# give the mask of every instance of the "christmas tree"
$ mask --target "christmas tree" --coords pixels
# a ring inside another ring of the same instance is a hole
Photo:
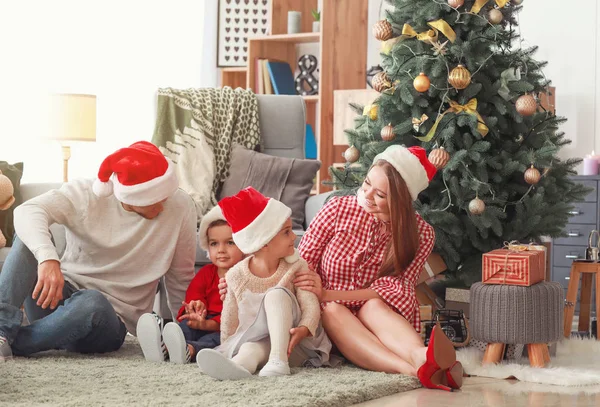
[[[586,189],[568,178],[580,159],[561,160],[557,155],[560,148],[570,142],[558,128],[565,120],[539,104],[540,95],[548,94],[550,82],[541,69],[547,64],[533,59],[537,47],[522,49],[518,33],[518,15],[523,0],[387,0],[394,7],[373,28],[373,33],[382,43],[382,71],[375,76],[371,84],[381,95],[368,106],[353,106],[359,114],[354,129],[346,131],[350,147],[345,154],[347,162],[343,168],[330,168],[333,184],[344,193],[352,193],[361,185],[375,156],[392,144],[424,147],[439,171],[430,186],[415,204],[415,208],[436,230],[436,252],[441,254],[448,267],[447,278],[455,284],[468,286],[481,279],[481,254],[514,240],[522,242],[539,241],[542,236],[560,237],[568,218],[572,203],[583,199]]]

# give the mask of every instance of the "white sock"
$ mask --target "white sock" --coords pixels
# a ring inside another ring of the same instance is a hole
[[[288,362],[288,357],[287,352],[290,340],[290,330],[293,324],[292,305],[291,299],[285,291],[277,289],[268,292],[265,297],[264,302],[271,345],[271,351],[269,356],[269,360],[279,360],[284,362]]]
[[[248,342],[243,344],[236,355],[231,359],[233,361],[247,370],[252,374],[254,374],[259,366],[267,362],[270,348],[269,343],[269,339],[267,338],[257,342]]]

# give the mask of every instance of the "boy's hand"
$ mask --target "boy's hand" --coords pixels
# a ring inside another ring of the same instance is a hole
[[[180,322],[187,319],[187,325],[193,329],[204,330],[206,319],[207,312],[205,308],[201,313],[193,313],[185,314],[178,318],[179,323]]]
[[[185,313],[187,314],[191,314],[196,313],[201,314],[206,308],[205,304],[202,301],[198,300],[194,300],[187,303],[184,300],[182,303],[185,309]]]
[[[295,346],[302,341],[306,337],[310,336],[310,332],[307,327],[303,326],[299,326],[290,330],[290,334],[291,336],[288,348],[288,357],[290,356]]]
[[[224,301],[227,293],[227,285],[226,280],[225,278],[221,278],[218,285],[220,297],[221,301]]]

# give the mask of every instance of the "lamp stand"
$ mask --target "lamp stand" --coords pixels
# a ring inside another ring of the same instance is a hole
[[[66,145],[62,145],[63,165],[63,182],[68,182],[68,161],[71,157],[71,153],[70,146]]]

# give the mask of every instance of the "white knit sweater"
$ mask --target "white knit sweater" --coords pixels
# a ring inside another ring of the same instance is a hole
[[[76,180],[65,184],[58,190],[54,190],[27,201],[15,210],[15,229],[18,236],[32,252],[39,263],[52,259],[59,260],[65,278],[80,289],[96,289],[104,294],[126,325],[129,332],[135,335],[136,324],[139,317],[152,309],[159,279],[164,276],[171,312],[176,316],[188,286],[194,274],[196,239],[196,216],[194,203],[186,193],[179,190],[165,202],[163,211],[156,219],[148,220],[133,212],[126,211],[114,196],[99,198],[92,192],[92,180]],[[64,225],[66,230],[66,249],[60,259],[52,242],[49,226],[55,223]]]

